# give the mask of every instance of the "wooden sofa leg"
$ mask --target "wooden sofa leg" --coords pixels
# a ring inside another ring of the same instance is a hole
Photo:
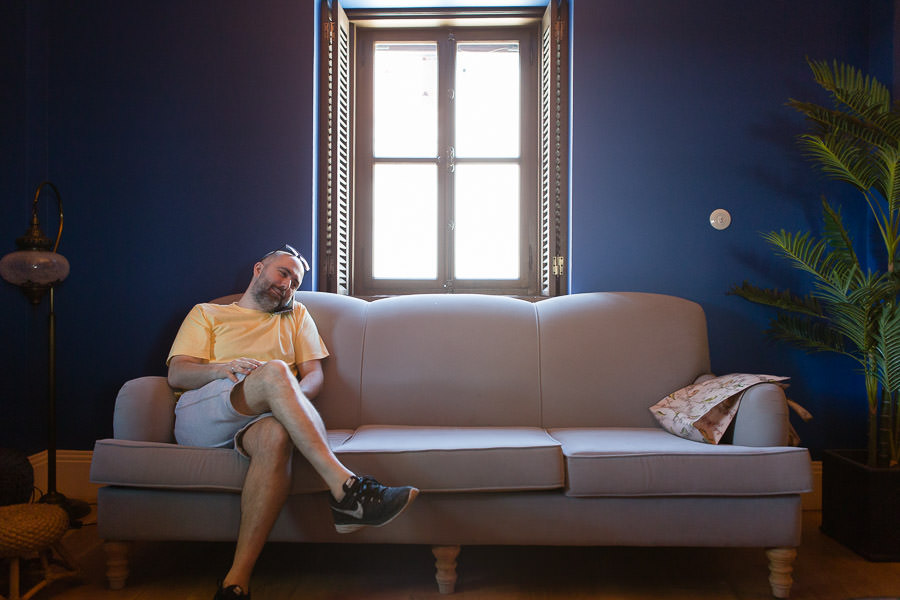
[[[791,576],[793,569],[793,562],[796,558],[797,552],[796,548],[773,548],[765,551],[769,560],[769,569],[770,573],[769,580],[773,596],[777,598],[789,598],[790,593],[793,581]]]
[[[452,594],[455,590],[455,586],[457,579],[456,569],[457,565],[456,559],[460,552],[460,545],[454,546],[432,546],[432,552],[436,559],[436,580],[440,594]]]
[[[127,542],[115,541],[106,541],[103,546],[107,557],[107,569],[106,573],[110,590],[118,590],[122,589],[129,574],[128,555],[129,546]]]

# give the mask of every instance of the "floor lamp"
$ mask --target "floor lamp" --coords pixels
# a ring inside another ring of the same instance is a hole
[[[56,490],[56,379],[55,358],[56,352],[54,290],[55,285],[65,279],[69,272],[69,262],[57,252],[63,227],[63,214],[61,197],[55,185],[45,180],[37,187],[32,205],[31,225],[23,237],[15,240],[19,250],[6,255],[0,261],[0,277],[21,288],[34,306],[39,305],[45,293],[49,291],[48,343],[48,489],[39,501],[59,505],[68,512],[72,525],[77,525],[80,518],[85,516],[90,510],[87,503],[67,498]],[[37,214],[37,205],[41,191],[49,187],[56,195],[59,217],[59,227],[54,244],[41,231]]]

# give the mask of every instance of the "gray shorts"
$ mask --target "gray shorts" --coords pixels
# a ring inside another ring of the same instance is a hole
[[[226,378],[213,381],[200,388],[183,392],[175,407],[175,421],[174,434],[178,444],[191,446],[235,448],[242,456],[249,457],[241,444],[241,439],[246,430],[254,423],[272,414],[268,412],[251,416],[241,414],[235,410],[230,401],[231,390],[237,383]],[[238,374],[239,381],[245,376]]]

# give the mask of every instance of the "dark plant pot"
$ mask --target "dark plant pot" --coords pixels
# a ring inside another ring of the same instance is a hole
[[[823,456],[822,507],[822,520],[821,531],[871,561],[900,561],[900,468],[872,468],[865,464],[867,454],[865,450],[825,450]]]

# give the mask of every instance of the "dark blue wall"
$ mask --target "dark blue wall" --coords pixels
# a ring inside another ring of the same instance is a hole
[[[27,228],[31,193],[44,176],[54,180],[64,197],[65,227],[59,251],[71,262],[71,274],[57,291],[58,349],[59,448],[90,449],[95,438],[110,436],[115,392],[126,379],[146,374],[165,374],[164,360],[175,331],[193,302],[245,289],[255,257],[285,242],[310,250],[313,238],[314,2],[293,0],[190,2],[128,1],[52,2],[16,0],[2,3],[0,39],[4,49],[4,101],[0,247],[5,255]],[[33,451],[44,448],[46,302],[33,311],[15,287],[0,285],[1,362],[12,368],[2,380],[0,443]],[[25,71],[43,53],[45,87],[26,81]],[[23,114],[36,106],[48,124],[28,127]],[[53,196],[48,194],[45,233],[55,232]],[[28,151],[31,144],[48,148],[42,157]],[[24,357],[17,346],[28,346]]]
[[[218,1],[210,2],[12,0],[0,5],[0,47],[2,51],[2,160],[0,164],[0,253],[8,252],[27,225],[30,195],[45,176],[59,185],[65,203],[66,227],[60,250],[72,263],[72,273],[57,292],[60,448],[90,449],[95,438],[109,436],[116,389],[129,377],[164,373],[164,359],[178,324],[193,302],[244,288],[255,256],[284,240],[309,250],[313,244],[315,0]],[[573,0],[572,291],[635,290],[677,294],[700,302],[708,313],[714,370],[768,372],[792,376],[791,395],[815,413],[816,421],[798,427],[811,448],[862,444],[861,382],[835,357],[811,357],[767,343],[763,336],[766,313],[724,292],[745,278],[764,285],[797,285],[803,280],[773,259],[758,234],[768,229],[816,227],[820,193],[844,200],[846,214],[861,207],[800,160],[792,141],[804,123],[783,104],[788,97],[819,98],[804,58],[835,58],[893,75],[893,32],[881,16],[893,19],[892,2],[852,0],[762,0],[758,2]],[[0,285],[0,362],[8,372],[0,379],[0,443],[34,451],[44,448],[45,336],[46,302],[34,311],[12,285]],[[733,226],[719,233],[708,225],[709,212],[720,206],[732,212]],[[42,216],[47,234],[56,229],[49,195]]]
[[[1,254],[15,249],[13,241],[25,233],[30,218],[30,195],[34,193],[31,181],[39,182],[43,174],[28,169],[37,143],[30,140],[29,131],[41,129],[36,117],[42,114],[40,108],[29,104],[28,97],[46,76],[38,77],[33,63],[38,59],[29,56],[30,43],[34,37],[27,34],[30,22],[25,2],[0,2],[0,126],[0,247]],[[6,373],[0,377],[0,446],[14,446],[28,440],[32,448],[46,448],[38,421],[43,404],[42,397],[32,394],[31,389],[44,386],[46,364],[41,360],[41,341],[46,333],[46,315],[30,309],[23,295],[12,286],[0,282],[0,360],[8,365]]]
[[[863,445],[864,391],[852,363],[832,355],[811,356],[768,342],[763,334],[770,313],[724,292],[745,279],[766,287],[804,288],[804,278],[774,258],[759,233],[775,229],[819,229],[821,193],[844,206],[844,213],[861,243],[865,244],[864,206],[844,189],[824,179],[800,157],[793,139],[805,127],[802,118],[783,105],[789,97],[825,101],[811,77],[805,59],[838,59],[868,70],[875,61],[884,71],[891,28],[873,33],[870,3],[858,1],[726,2],[703,0],[683,2],[593,0],[575,2],[573,85],[574,127],[572,159],[572,291],[635,290],[674,294],[698,301],[707,312],[714,372],[768,372],[792,377],[789,395],[815,414],[814,422],[796,425],[805,443],[814,448]],[[722,232],[709,227],[709,213],[716,208],[729,209],[734,223]],[[886,56],[872,56],[873,46]]]

